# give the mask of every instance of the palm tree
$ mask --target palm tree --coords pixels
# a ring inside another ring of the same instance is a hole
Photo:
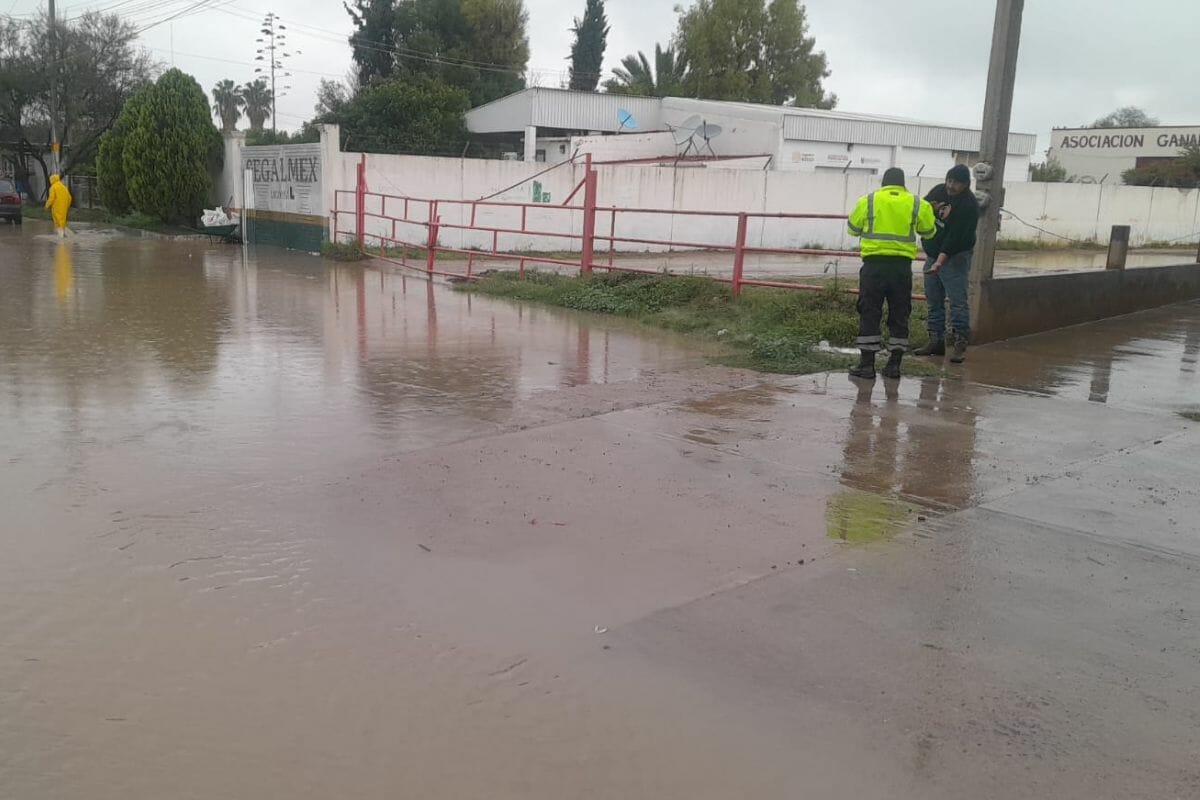
[[[272,104],[272,93],[264,79],[260,78],[252,83],[246,84],[241,90],[245,105],[245,112],[250,121],[251,131],[262,133],[265,121],[271,116]]]
[[[212,93],[214,102],[213,110],[220,118],[223,132],[236,131],[242,108],[247,104],[241,89],[232,80],[224,79],[214,86]]]
[[[655,64],[653,69],[644,53],[639,51],[636,56],[630,55],[622,59],[622,67],[614,68],[614,78],[607,81],[604,86],[609,93],[664,97],[682,93],[683,85],[688,73],[686,58],[670,47],[665,50],[656,43],[655,52]]]

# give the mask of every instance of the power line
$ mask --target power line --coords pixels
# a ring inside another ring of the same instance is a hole
[[[242,66],[253,67],[258,66],[253,62],[248,62],[203,55],[199,54],[182,52],[176,52],[177,56],[185,57]],[[322,72],[289,67],[293,71],[322,77],[337,78],[343,77],[342,75],[335,73]],[[156,48],[150,47],[145,48],[153,52],[166,53],[171,52],[162,48]]]
[[[454,67],[459,67],[522,77],[535,71],[544,75],[549,74],[561,78],[568,74],[564,71],[540,70],[529,68],[521,70],[501,65],[469,59],[455,58],[387,43],[371,40],[363,40],[353,43],[342,33],[302,23],[291,22],[292,27],[299,29],[299,33],[318,40],[342,44],[350,44],[351,48],[386,54],[416,61]],[[227,8],[215,9],[223,13],[246,20],[253,21],[252,17]],[[603,73],[586,75],[586,77],[603,78]]]

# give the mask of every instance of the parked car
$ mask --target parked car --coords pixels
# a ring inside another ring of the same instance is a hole
[[[18,225],[22,224],[22,199],[14,182],[6,179],[0,179],[0,220],[6,220]]]

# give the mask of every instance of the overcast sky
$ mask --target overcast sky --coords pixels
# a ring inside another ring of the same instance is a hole
[[[1119,106],[1139,104],[1168,124],[1200,124],[1200,59],[1193,57],[1200,2],[1195,0],[1031,0],[1027,1],[1013,121],[1015,130],[1038,134],[1044,149],[1051,128],[1084,124]],[[807,0],[810,27],[834,72],[826,85],[839,95],[841,109],[973,126],[980,124],[994,6],[992,0]],[[206,89],[226,77],[242,82],[253,78],[256,19],[272,9],[293,24],[291,46],[304,52],[293,59],[293,90],[279,102],[279,126],[291,129],[310,117],[319,77],[342,78],[352,65],[345,39],[352,27],[340,0],[212,0],[208,8],[146,30],[142,40],[165,65],[173,64],[195,75]],[[611,27],[605,74],[625,55],[642,49],[650,55],[656,42],[666,43],[675,29],[675,0],[606,0]],[[530,15],[531,65],[536,82],[555,87],[565,76],[572,18],[581,13],[585,0],[525,0]],[[193,5],[197,0],[59,0],[59,16],[71,17],[86,8],[110,8],[145,26]],[[0,13],[29,14],[44,6],[44,0],[0,0]]]

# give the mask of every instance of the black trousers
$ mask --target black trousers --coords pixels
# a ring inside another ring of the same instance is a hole
[[[882,256],[865,257],[860,273],[859,297],[857,308],[860,320],[857,348],[864,351],[877,352],[885,348],[881,331],[884,302],[888,307],[888,349],[894,352],[904,352],[909,345],[909,323],[912,306],[912,289],[913,285],[912,260],[904,257]]]

